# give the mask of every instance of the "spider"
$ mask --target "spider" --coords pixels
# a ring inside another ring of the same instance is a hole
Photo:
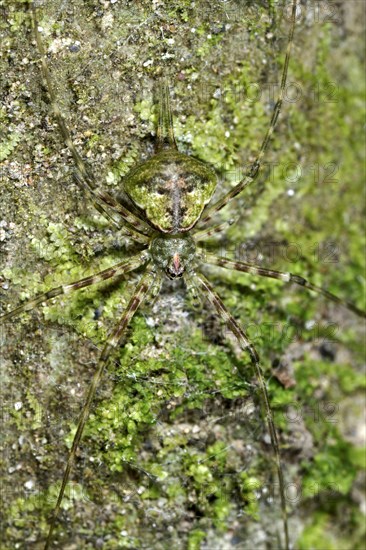
[[[241,183],[232,191],[217,201],[211,201],[217,181],[214,171],[203,163],[178,151],[174,137],[168,87],[164,83],[161,93],[156,155],[132,170],[125,180],[124,185],[130,202],[127,206],[118,202],[109,194],[99,190],[93,175],[73,144],[67,127],[57,105],[57,100],[47,65],[42,41],[33,11],[36,39],[41,58],[43,75],[55,115],[65,142],[72,154],[76,167],[75,179],[90,195],[97,210],[105,215],[113,225],[123,229],[125,233],[143,246],[140,253],[112,268],[107,268],[100,273],[49,291],[3,316],[8,319],[59,295],[69,293],[142,267],[145,270],[118,324],[109,337],[101,354],[98,367],[92,380],[87,399],[82,411],[48,534],[46,548],[52,543],[52,537],[70,470],[98,383],[114,349],[119,343],[123,333],[141,303],[158,292],[160,279],[164,275],[173,280],[183,278],[205,296],[238,339],[242,347],[249,355],[256,370],[259,385],[263,394],[271,439],[275,454],[281,490],[282,509],[284,518],[285,546],[289,547],[289,540],[283,484],[278,443],[267,392],[257,353],[244,332],[227,310],[212,286],[199,270],[201,262],[292,282],[308,288],[344,305],[359,315],[364,314],[353,305],[307,282],[303,278],[217,257],[206,253],[201,245],[205,238],[226,229],[226,224],[209,225],[212,216],[224,206],[256,178],[280,110],[280,99],[276,104],[268,131],[263,141],[258,155]],[[284,91],[295,19],[296,2],[293,2],[289,36],[280,94]],[[140,188],[147,181],[151,181],[151,188]]]

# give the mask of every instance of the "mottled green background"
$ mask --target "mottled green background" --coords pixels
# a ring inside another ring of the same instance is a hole
[[[282,526],[270,445],[261,418],[255,379],[249,367],[246,382],[237,377],[236,364],[250,364],[208,306],[186,298],[183,284],[167,283],[154,305],[145,307],[133,322],[126,343],[110,367],[80,450],[54,544],[60,548],[154,548],[225,549],[278,548]],[[281,2],[131,1],[51,1],[40,16],[60,105],[69,122],[75,141],[103,186],[117,195],[119,180],[135,162],[148,157],[154,150],[153,84],[161,73],[171,82],[176,135],[180,149],[214,164],[220,177],[219,192],[231,187],[255,154],[266,131],[280,77],[289,23]],[[220,214],[220,218],[238,220],[218,242],[221,254],[297,273],[364,307],[364,132],[364,24],[363,1],[303,2],[297,25],[286,100],[263,170],[256,184]],[[347,310],[279,282],[211,269],[207,274],[229,308],[250,334],[262,358],[278,426],[289,501],[291,541],[296,549],[345,549],[364,548],[364,377],[362,373],[364,323]],[[73,166],[50,113],[42,86],[25,2],[1,2],[1,144],[1,301],[8,310],[38,292],[95,272],[134,252],[134,244],[115,235],[72,181]],[[61,299],[1,327],[3,440],[1,486],[2,548],[41,548],[78,413],[103,340],[125,305],[139,274]]]

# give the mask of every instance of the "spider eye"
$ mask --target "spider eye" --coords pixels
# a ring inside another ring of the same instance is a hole
[[[183,274],[185,270],[184,265],[182,264],[180,255],[177,251],[173,256],[171,263],[167,265],[166,272],[169,278],[173,279],[177,278],[182,277]]]
[[[166,272],[167,276],[171,279],[181,278],[182,277],[184,272],[184,268],[181,266],[179,270],[172,269],[171,267],[167,267]]]

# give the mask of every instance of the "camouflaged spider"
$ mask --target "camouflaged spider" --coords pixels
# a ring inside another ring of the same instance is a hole
[[[255,369],[264,401],[271,441],[276,461],[280,489],[286,548],[289,548],[289,535],[283,477],[280,459],[279,445],[267,390],[257,352],[242,329],[228,311],[208,281],[200,271],[200,264],[205,263],[256,275],[294,283],[316,292],[348,308],[361,317],[365,314],[354,306],[323,289],[313,285],[300,276],[271,270],[241,262],[230,261],[224,258],[205,253],[200,244],[205,238],[226,229],[225,223],[216,226],[206,225],[215,214],[249,185],[256,178],[280,112],[285,88],[296,14],[296,0],[292,4],[292,16],[279,96],[275,105],[269,127],[256,158],[243,179],[228,193],[216,202],[210,203],[217,184],[216,174],[208,165],[178,151],[174,137],[168,86],[164,83],[161,88],[161,95],[156,154],[144,163],[135,167],[123,182],[124,190],[130,199],[131,207],[127,208],[107,193],[99,190],[92,173],[74,146],[68,129],[58,106],[34,9],[32,10],[36,41],[41,58],[42,73],[56,120],[63,138],[73,157],[76,167],[75,177],[78,184],[87,190],[97,210],[119,228],[123,227],[126,234],[142,245],[143,250],[131,258],[92,276],[52,289],[2,316],[1,320],[7,320],[23,312],[28,311],[45,301],[112,278],[141,267],[145,270],[121,318],[109,337],[100,356],[96,371],[92,379],[76,430],[46,542],[45,548],[49,548],[71,469],[97,387],[113,350],[118,346],[126,328],[140,305],[152,292],[157,293],[163,276],[173,279],[184,278],[205,296],[238,340],[239,344],[249,355]]]

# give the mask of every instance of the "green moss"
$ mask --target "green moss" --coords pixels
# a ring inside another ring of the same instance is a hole
[[[262,484],[260,480],[255,477],[250,475],[250,472],[242,472],[240,476],[241,482],[240,488],[243,501],[245,502],[245,509],[247,514],[254,519],[260,519],[259,506],[257,497],[257,493],[261,488]]]
[[[349,550],[353,549],[360,550],[364,547],[364,538],[365,534],[364,519],[361,512],[356,509],[351,509],[347,508],[347,513],[350,517],[349,525],[352,526],[352,530],[346,537],[342,520],[341,515],[339,519],[341,524],[335,526],[338,533],[334,534],[334,527],[332,515],[324,512],[319,512],[314,515],[313,522],[305,528],[298,542],[298,546],[299,550],[307,550],[311,548],[315,550],[322,550],[325,548],[332,550],[337,550],[341,548],[345,550]],[[344,506],[345,502],[339,502],[338,508],[338,512],[341,513],[341,506]]]
[[[364,387],[364,376],[354,373],[351,365],[331,365],[327,362],[319,362],[309,361],[298,365],[297,374],[298,389],[302,396],[302,408],[306,424],[313,436],[317,451],[310,461],[304,461],[302,466],[303,472],[302,493],[304,498],[316,498],[328,492],[345,495],[349,494],[358,471],[362,464],[358,461],[362,451],[344,439],[339,428],[342,425],[340,395],[347,393],[353,394]],[[320,405],[317,396],[317,389],[322,388],[326,373],[328,385]]]
[[[311,527],[306,529],[306,532],[302,536],[299,542],[299,548],[304,550],[310,548],[318,549],[329,548],[329,550],[337,550],[339,547],[339,541],[333,536],[329,536],[329,517],[325,514],[317,514],[316,519]]]
[[[201,542],[205,541],[206,536],[206,532],[202,530],[196,529],[189,534],[188,543],[188,550],[199,550],[201,547]]]
[[[5,159],[9,157],[21,138],[20,134],[16,133],[9,135],[7,139],[0,142],[0,162],[4,161]]]
[[[74,490],[63,500],[68,522],[59,528],[60,543],[94,547],[99,536],[104,548],[161,547],[182,537],[190,549],[200,548],[210,528],[218,539],[232,528],[240,541],[250,543],[251,523],[259,520],[272,545],[272,518],[281,516],[277,499],[268,506],[258,495],[270,483],[273,464],[258,406],[252,416],[244,410],[259,398],[248,355],[242,354],[225,330],[211,317],[206,304],[197,311],[180,303],[180,289],[163,289],[161,303],[134,318],[122,349],[117,350],[98,395],[77,460]],[[88,12],[81,25],[76,16],[79,5],[71,6],[66,18],[52,12],[49,18],[54,35],[46,33],[50,47],[61,37],[81,39],[82,47],[74,56],[61,49],[52,61],[60,99],[78,145],[84,147],[99,181],[115,189],[133,164],[152,150],[151,133],[157,118],[150,99],[141,90],[158,71],[173,74],[175,129],[180,148],[214,165],[221,176],[220,190],[229,190],[242,175],[244,166],[258,149],[270,118],[270,102],[247,96],[274,76],[262,67],[277,59],[268,32],[269,19],[266,4],[259,12],[250,6],[225,30],[218,15],[203,24],[197,16],[209,7],[178,3],[171,5],[163,17],[147,17],[152,3],[113,12],[114,24],[108,33],[98,34],[98,46],[88,49],[109,5]],[[360,112],[364,92],[362,67],[353,52],[342,52],[330,39],[336,29],[321,25],[297,30],[290,78],[301,83],[303,94],[297,105],[285,104],[277,132],[266,157],[273,167],[266,165],[257,185],[222,212],[222,218],[239,220],[222,239],[224,253],[244,260],[260,237],[280,243],[273,254],[255,262],[299,273],[362,306],[364,232],[360,230],[362,181],[358,174],[363,144]],[[347,440],[340,424],[332,424],[327,402],[342,404],[345,395],[351,399],[364,389],[364,379],[355,366],[361,354],[356,322],[299,289],[283,288],[280,282],[212,269],[209,279],[259,349],[281,438],[286,476],[302,480],[301,516],[309,522],[297,544],[298,548],[345,547],[345,536],[334,528],[343,508],[349,511],[348,529],[357,534],[347,546],[356,548],[362,522],[351,493],[363,464],[362,450]],[[24,408],[11,414],[11,423],[32,442],[24,455],[16,450],[14,461],[24,463],[42,487],[38,500],[14,498],[8,509],[8,540],[24,543],[29,531],[46,533],[46,520],[58,492],[59,480],[85,389],[94,371],[98,350],[131,295],[137,276],[131,275],[114,286],[107,283],[59,299],[15,323],[18,339],[10,351],[15,366],[13,391],[25,392]],[[22,180],[22,187],[13,186],[10,207],[21,205],[17,238],[18,266],[2,272],[21,299],[99,271],[130,254],[125,242],[92,262],[94,230],[90,218],[73,204],[83,204],[71,182],[71,161],[61,154],[63,147],[58,135],[34,114],[48,112],[39,93],[39,73],[24,74],[37,101],[34,113],[19,91],[21,121],[30,120],[32,132],[19,126],[21,138],[4,159],[24,163],[32,150],[32,180]],[[292,454],[294,426],[287,409],[297,404],[304,413],[304,430],[313,441],[305,459],[300,448]],[[286,389],[271,375],[278,360],[292,365],[300,354],[295,370],[296,387]],[[339,326],[333,346],[342,351],[335,361],[321,361],[319,351],[333,321]],[[66,347],[50,352],[60,340],[52,331],[57,327],[65,329]],[[326,101],[337,73],[337,103]],[[9,33],[18,33],[21,17],[10,17]],[[23,265],[23,254],[31,246],[35,262]],[[57,384],[50,383],[47,369],[55,365]],[[163,55],[174,50],[176,54],[166,66]],[[108,231],[106,222],[97,219],[98,231]],[[329,507],[324,501],[331,490],[335,504]],[[305,50],[315,43],[310,63]],[[297,177],[293,162],[301,165],[301,177]],[[57,418],[55,424],[45,430],[48,418]],[[153,56],[156,65],[141,68]],[[245,511],[237,528],[237,511]],[[127,48],[126,60],[117,40]],[[47,12],[41,22],[49,29]],[[51,189],[50,205],[43,200]],[[132,18],[127,25],[119,13]],[[167,41],[168,36],[175,39],[174,49]],[[86,88],[89,80],[99,89]],[[236,376],[239,366],[246,378]],[[126,92],[126,100],[115,82]]]

